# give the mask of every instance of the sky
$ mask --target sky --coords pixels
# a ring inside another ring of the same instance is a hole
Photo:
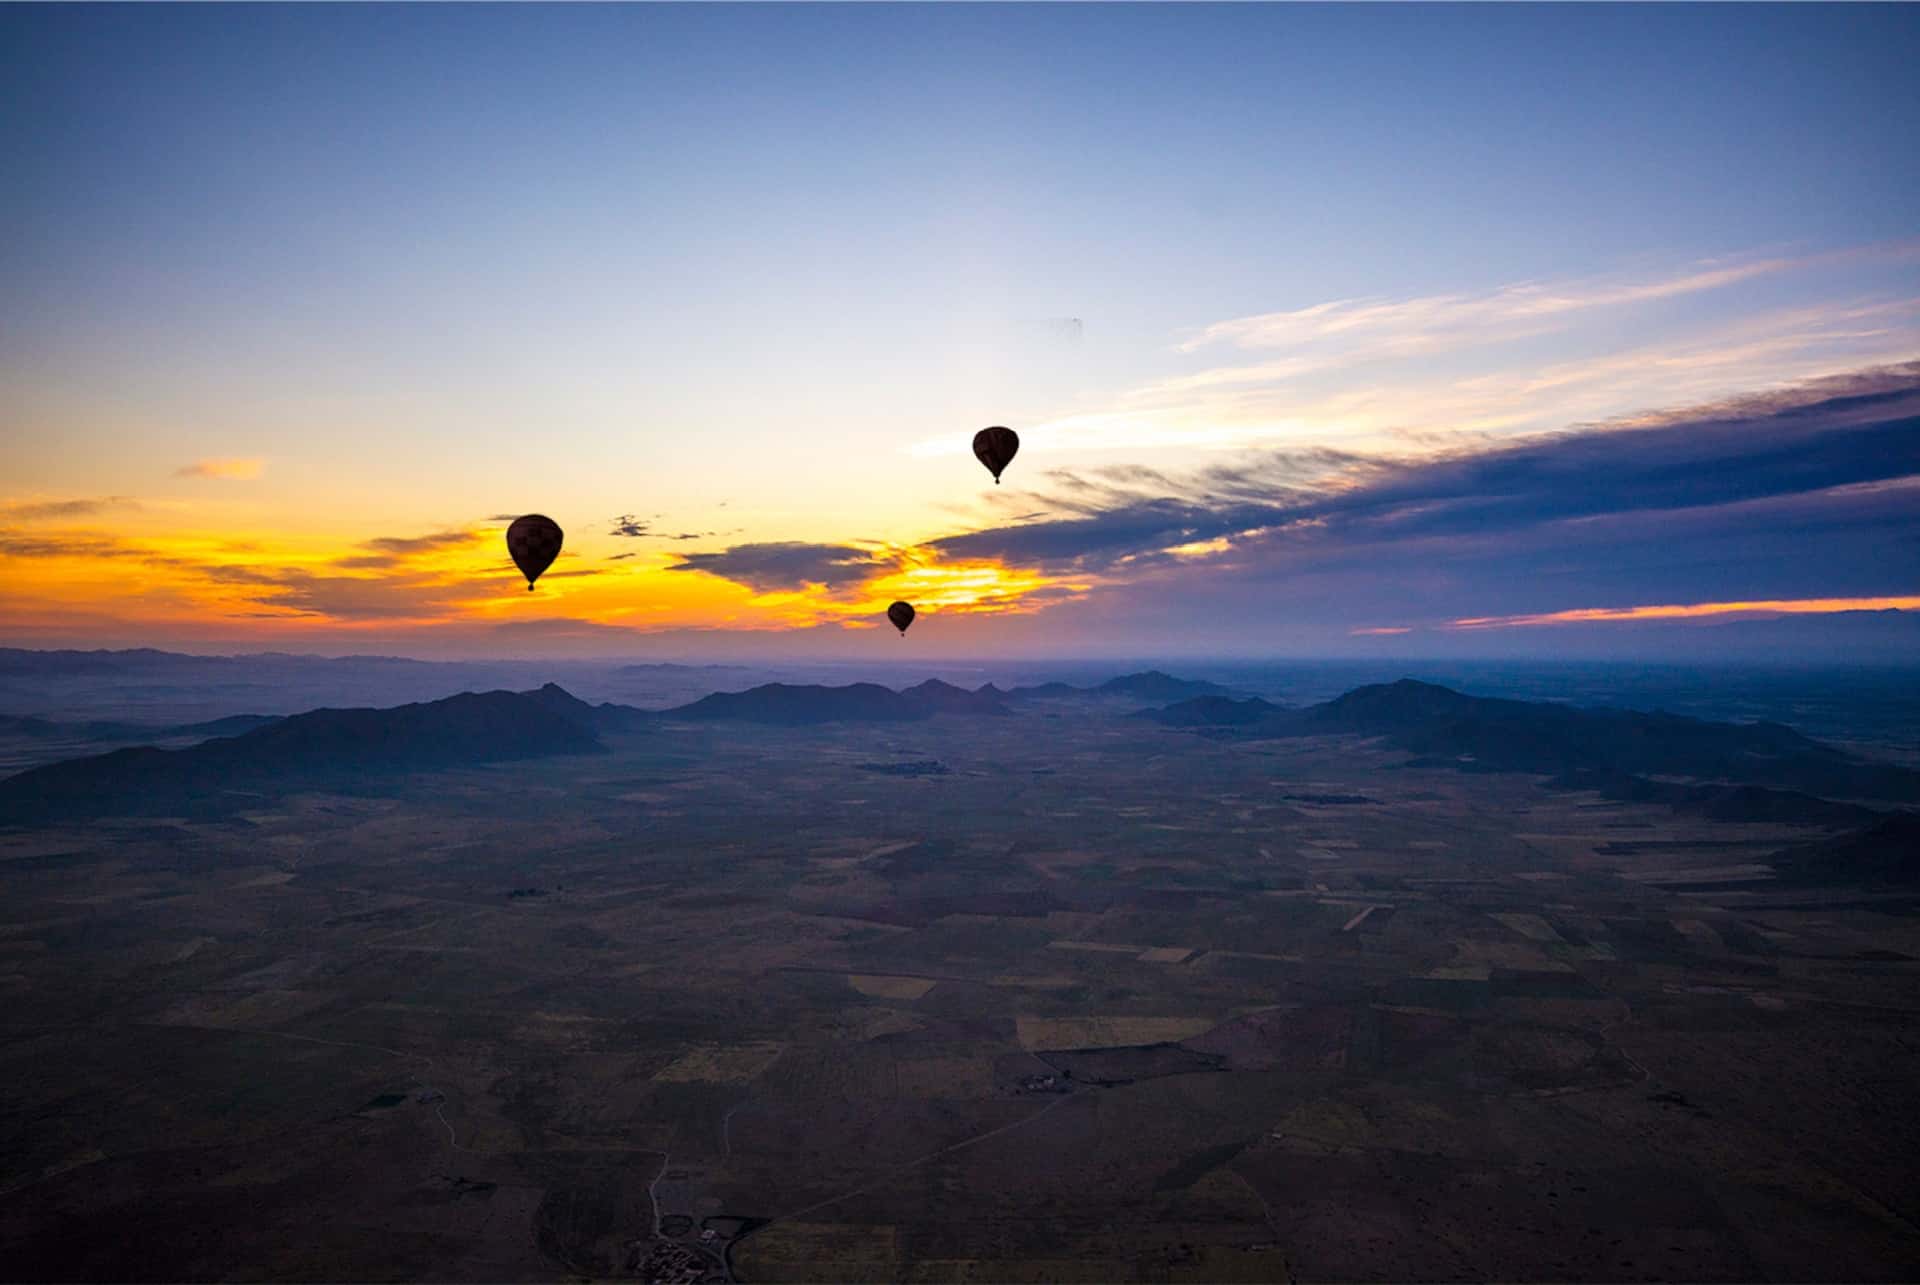
[[[0,7],[0,645],[496,655],[1305,655],[1654,653],[1738,624],[1784,655],[1845,655],[1861,624],[1920,609],[1920,59],[1920,9],[1912,6],[220,6]],[[505,523],[545,512],[567,531],[562,557],[529,594],[505,555]],[[983,425],[1015,427],[1023,449],[998,488],[968,449]],[[904,643],[881,618],[895,597],[921,610]]]

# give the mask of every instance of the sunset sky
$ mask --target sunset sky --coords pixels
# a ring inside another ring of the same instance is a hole
[[[1920,610],[1920,7],[861,7],[19,7],[0,8],[0,644],[477,655],[828,655],[1311,654],[1553,649],[1569,635],[1621,653],[1734,619],[1850,621],[1861,611]],[[566,528],[566,552],[530,595],[504,554],[504,524],[534,511]],[[1016,427],[1024,449],[997,489],[967,447],[984,424]],[[922,613],[905,645],[879,615],[897,597]]]

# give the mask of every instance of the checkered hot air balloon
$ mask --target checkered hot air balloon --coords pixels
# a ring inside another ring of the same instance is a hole
[[[896,601],[887,608],[887,616],[890,621],[900,632],[903,637],[916,616],[915,607],[903,601]]]
[[[976,456],[993,474],[996,484],[999,484],[1001,473],[1013,460],[1019,448],[1019,436],[1011,429],[1000,425],[981,429],[973,438],[973,450]]]
[[[563,532],[556,522],[544,515],[532,514],[517,518],[507,529],[506,540],[510,556],[527,580],[529,593],[533,590],[535,580],[555,562],[563,544]]]

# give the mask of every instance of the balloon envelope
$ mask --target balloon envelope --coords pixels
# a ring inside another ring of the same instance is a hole
[[[1019,448],[1019,437],[1012,429],[1001,426],[995,426],[981,429],[973,438],[973,450],[977,458],[991,471],[997,484],[1004,469],[1011,463]]]
[[[909,604],[903,601],[896,601],[890,605],[887,611],[888,620],[897,628],[903,636],[915,617],[915,609]]]
[[[563,545],[563,533],[559,525],[545,515],[533,514],[517,518],[509,527],[506,534],[507,548],[514,562],[528,581],[528,590],[532,590],[535,580],[554,562]]]

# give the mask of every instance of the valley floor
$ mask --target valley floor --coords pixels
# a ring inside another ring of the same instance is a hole
[[[1768,856],[1822,830],[1677,819],[1667,808],[1544,789],[1538,779],[1397,767],[1406,757],[1349,738],[1219,741],[1065,706],[1002,718],[801,730],[680,725],[607,740],[614,753],[420,777],[395,796],[301,795],[224,822],[150,819],[0,833],[0,1078],[0,1262],[14,1279],[554,1279],[581,1275],[753,1281],[1862,1280],[1909,1279],[1919,1258],[1920,919],[1909,896],[1772,879]]]

